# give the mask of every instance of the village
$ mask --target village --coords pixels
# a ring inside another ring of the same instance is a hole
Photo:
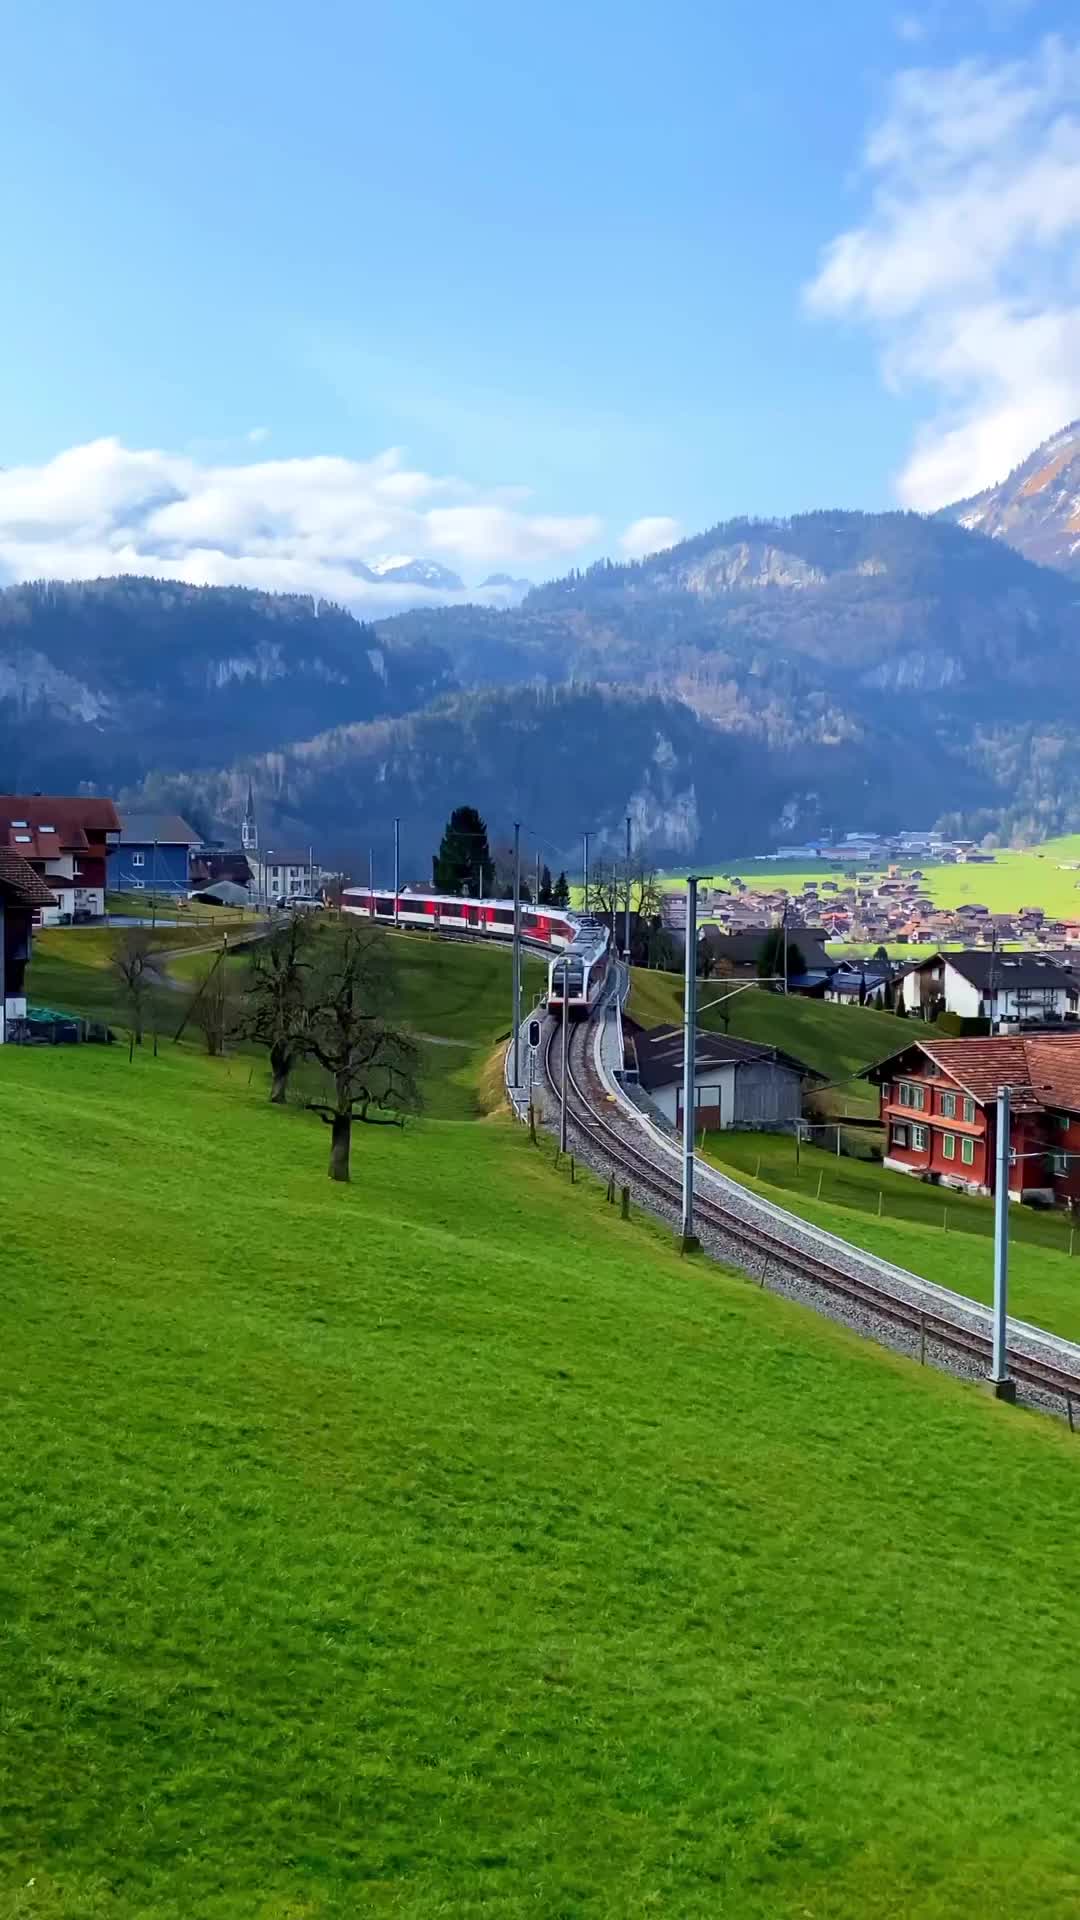
[[[718,886],[703,885],[699,893],[699,917],[727,936],[766,930],[777,924],[811,931],[822,940],[843,945],[907,947],[954,946],[993,948],[1013,945],[1045,950],[1080,946],[1080,899],[1075,917],[1056,916],[1035,903],[997,912],[984,903],[966,900],[952,907],[935,901],[928,890],[926,868],[948,866],[990,867],[996,855],[966,840],[948,840],[938,834],[910,834],[890,838],[852,834],[842,841],[787,847],[758,859],[796,869],[812,862],[829,864],[834,870],[806,876],[800,885],[792,888],[730,874]],[[665,925],[680,932],[685,924],[685,897],[681,892],[664,896]]]

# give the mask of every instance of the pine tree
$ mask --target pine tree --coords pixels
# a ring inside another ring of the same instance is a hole
[[[565,872],[561,870],[552,892],[552,905],[561,908],[568,908],[570,901],[570,891]]]
[[[552,878],[549,867],[545,864],[542,868],[538,897],[538,905],[549,906],[553,904],[553,887]]]
[[[448,895],[466,894],[475,896],[480,892],[489,897],[492,890],[493,867],[485,822],[474,807],[463,806],[454,809],[449,819],[437,854],[433,860],[433,883],[436,891]]]

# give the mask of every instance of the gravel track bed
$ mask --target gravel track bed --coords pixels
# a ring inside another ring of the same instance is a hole
[[[758,1251],[700,1214],[694,1224],[704,1254],[740,1271],[769,1290],[808,1306],[863,1337],[974,1383],[986,1380],[981,1356],[957,1350],[927,1328],[922,1339],[917,1328],[900,1326],[873,1306],[838,1293],[806,1272],[799,1255],[828,1264],[929,1315],[948,1319],[959,1328],[986,1336],[990,1325],[989,1311],[973,1301],[969,1309],[940,1290],[927,1288],[856,1253],[823,1241],[793,1217],[764,1212],[738,1185],[721,1175],[715,1180],[698,1172],[694,1195],[714,1209],[719,1206],[752,1231],[766,1231],[791,1251],[790,1262],[778,1250]],[[659,1172],[678,1178],[678,1168],[641,1126],[611,1100],[592,1063],[591,1028],[578,1028],[571,1040],[570,1069],[592,1103],[594,1098],[606,1124],[631,1151],[654,1162]],[[1009,1352],[1080,1370],[1080,1349],[1053,1339],[1028,1338],[1011,1322]],[[575,1102],[572,1090],[568,1107],[568,1135],[576,1160],[606,1181],[613,1169],[611,1158],[574,1117]],[[679,1230],[680,1209],[627,1169],[614,1168],[617,1184],[630,1186],[631,1201]],[[1017,1401],[1063,1418],[1067,1410],[1062,1395],[1018,1380]],[[537,1089],[538,1118],[550,1130],[558,1132],[558,1103],[546,1085]],[[558,1072],[558,1045],[552,1058]]]

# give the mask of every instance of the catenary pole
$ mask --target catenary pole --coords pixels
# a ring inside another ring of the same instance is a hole
[[[624,928],[624,958],[629,965],[631,945],[630,929],[631,915],[631,817],[627,815],[626,821],[625,923]]]
[[[564,954],[561,969],[562,977],[561,1066],[560,1117],[560,1152],[565,1153],[567,1149],[567,1093],[568,1071],[568,991],[567,962]]]
[[[683,1106],[683,1144],[681,1244],[685,1252],[696,1244],[694,1234],[694,1150],[696,1107],[696,1077],[695,1073],[696,1033],[697,896],[698,876],[690,875],[687,880],[687,905],[685,933]]]
[[[997,1397],[1009,1400],[1015,1398],[1015,1384],[1008,1376],[1007,1342],[1007,1288],[1010,1155],[1010,1094],[1008,1086],[1001,1086],[997,1098],[995,1161],[993,1346],[991,1385]]]
[[[394,823],[394,918],[395,926],[399,924],[400,866],[400,819],[395,816]]]
[[[589,912],[589,843],[591,836],[591,830],[586,830],[583,835],[584,856],[583,861],[583,911],[586,916]]]
[[[514,897],[513,928],[513,1082],[516,1090],[520,1085],[521,962],[520,833],[520,823],[514,822]]]

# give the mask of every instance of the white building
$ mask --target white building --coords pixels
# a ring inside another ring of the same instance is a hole
[[[310,896],[316,889],[319,870],[310,851],[268,848],[263,856],[250,851],[246,856],[252,873],[253,891],[258,899],[267,902],[299,896]]]
[[[1022,1022],[1061,1019],[1076,1009],[1080,995],[1080,981],[1049,955],[1028,951],[977,950],[961,952],[941,952],[919,963],[904,974],[902,982],[903,1001],[907,1012],[931,1017],[944,1010],[964,1018],[989,1020],[994,1028]]]

